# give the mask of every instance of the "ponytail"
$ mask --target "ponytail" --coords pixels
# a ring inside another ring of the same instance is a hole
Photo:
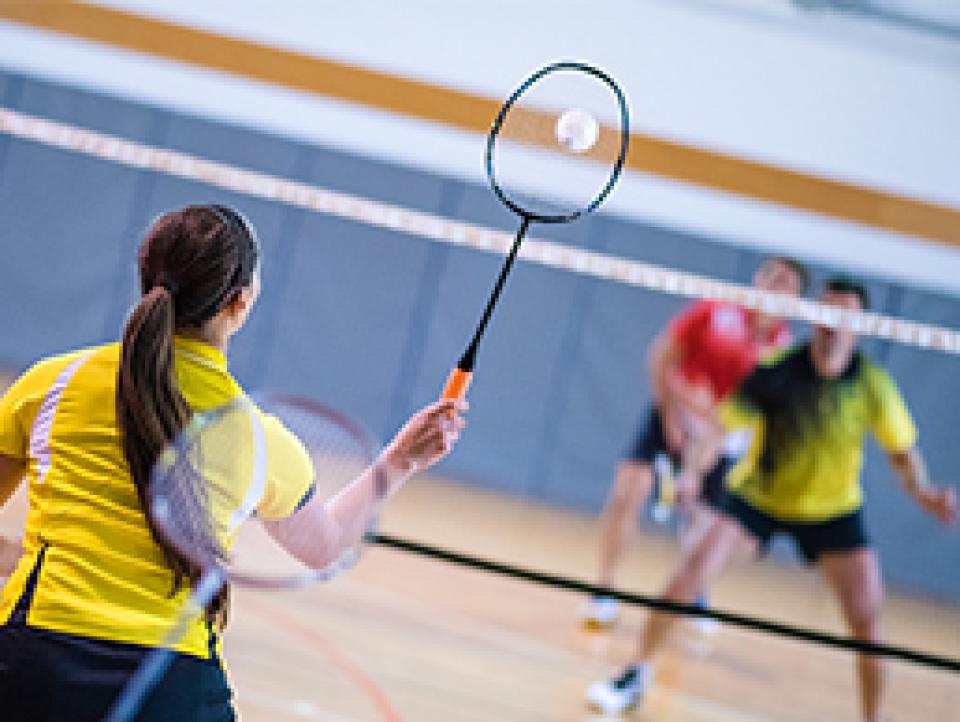
[[[177,384],[174,363],[174,333],[181,329],[199,329],[251,283],[259,263],[259,246],[254,231],[241,214],[227,206],[191,206],[165,214],[155,221],[141,246],[139,257],[141,296],[124,329],[117,383],[116,408],[122,448],[149,531],[173,573],[172,595],[184,587],[184,583],[197,584],[202,570],[177,550],[161,533],[150,508],[151,474],[156,461],[167,446],[176,440],[192,414]],[[206,620],[222,628],[226,622],[229,589],[225,584],[207,607]]]
[[[144,295],[127,322],[123,335],[116,401],[122,447],[151,534],[174,573],[173,592],[179,591],[185,580],[196,582],[200,572],[159,533],[148,504],[152,469],[156,460],[167,445],[174,441],[189,419],[189,409],[177,385],[173,357],[173,340],[175,321],[173,296],[168,288],[156,286]]]

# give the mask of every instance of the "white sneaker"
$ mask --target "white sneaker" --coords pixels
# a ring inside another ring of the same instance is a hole
[[[717,633],[720,627],[720,623],[716,620],[710,617],[688,617],[688,621],[693,628],[703,636],[711,636]],[[709,609],[709,600],[707,594],[702,594],[695,600],[694,604],[702,609]]]
[[[615,625],[619,616],[619,601],[613,597],[593,596],[586,604],[582,616],[583,625],[586,629],[593,630],[609,629]]]
[[[599,681],[592,684],[589,688],[587,694],[587,703],[590,708],[604,715],[619,714],[635,707],[639,702],[649,686],[652,679],[652,671],[649,664],[629,665],[616,677],[608,681]]]
[[[707,617],[697,617],[691,620],[692,625],[697,632],[704,636],[712,636],[718,633],[720,628],[720,623],[715,619]]]

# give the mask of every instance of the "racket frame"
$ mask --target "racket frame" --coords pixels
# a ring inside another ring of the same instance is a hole
[[[622,172],[629,146],[629,112],[625,96],[616,81],[604,71],[591,65],[575,61],[558,61],[540,68],[517,87],[502,107],[494,120],[487,137],[484,165],[490,186],[500,201],[522,220],[480,319],[470,341],[455,367],[448,376],[441,394],[441,399],[456,399],[464,396],[471,383],[479,345],[518,253],[521,243],[531,223],[558,224],[572,221],[595,210],[608,196]],[[589,74],[607,85],[616,98],[620,113],[620,145],[607,182],[589,204],[570,212],[559,214],[545,214],[533,212],[517,203],[504,191],[497,181],[494,163],[494,148],[505,119],[520,97],[534,84],[550,74],[559,71],[575,71]]]
[[[267,413],[282,407],[293,408],[328,420],[347,432],[357,443],[357,448],[361,448],[368,467],[374,466],[375,495],[378,503],[384,499],[388,491],[386,472],[377,462],[379,447],[374,436],[352,418],[321,403],[291,394],[264,395],[254,401],[243,395],[215,409],[195,414],[191,422],[195,433],[201,424],[208,424],[228,413],[241,409],[250,415],[254,430],[254,444],[261,450],[255,457],[255,464],[265,463],[267,455],[265,439],[261,438],[262,430],[256,414],[260,412]],[[214,567],[220,569],[225,582],[234,582],[242,586],[257,589],[295,589],[330,580],[341,572],[354,566],[359,556],[356,551],[362,544],[357,544],[329,565],[306,573],[284,577],[270,577],[195,558],[193,551],[169,522],[169,516],[158,509],[158,499],[151,499],[151,506],[159,531],[181,554],[197,563],[204,575]],[[250,518],[259,499],[259,495],[251,507],[249,498],[237,512],[233,524],[238,526]],[[266,467],[253,473],[265,478]],[[374,523],[364,536],[364,541],[374,530]],[[371,521],[376,519],[375,513]]]
[[[609,195],[621,174],[629,148],[629,112],[625,96],[618,84],[608,73],[594,66],[579,61],[559,61],[547,65],[535,72],[517,87],[501,108],[488,133],[485,154],[485,170],[491,187],[501,202],[517,215],[530,221],[548,224],[567,223],[595,210]],[[570,212],[554,214],[537,213],[525,208],[510,197],[497,181],[494,160],[494,148],[505,120],[515,104],[533,85],[548,75],[560,71],[583,72],[596,78],[607,85],[616,99],[620,114],[620,145],[607,182],[587,205]]]
[[[356,551],[360,544],[350,548],[351,553],[341,554],[331,565],[300,575],[281,577],[270,577],[248,573],[206,560],[197,560],[170,521],[169,507],[165,508],[161,498],[151,500],[151,509],[159,531],[180,552],[201,566],[201,576],[163,640],[146,655],[104,717],[104,722],[131,722],[141,710],[146,699],[163,677],[175,658],[177,644],[186,632],[191,621],[204,610],[224,584],[230,582],[256,589],[293,589],[328,580],[355,564],[359,555]],[[367,467],[374,466],[374,492],[378,502],[384,498],[388,489],[385,472],[378,464],[378,445],[370,433],[348,416],[317,402],[290,395],[264,396],[255,403],[245,396],[240,396],[217,408],[195,414],[182,433],[198,433],[222,416],[239,410],[249,414],[253,423],[254,445],[260,453],[255,454],[253,475],[265,475],[266,444],[257,414],[284,406],[327,418],[355,439],[369,461]],[[231,521],[238,526],[246,521],[253,512],[260,495],[249,493]],[[162,455],[154,468],[162,473],[164,463],[169,470],[172,463]],[[167,450],[182,448],[182,435]],[[373,525],[364,535],[363,542],[374,537]]]

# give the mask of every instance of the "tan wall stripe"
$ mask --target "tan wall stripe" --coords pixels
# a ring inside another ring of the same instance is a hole
[[[501,101],[445,88],[104,7],[77,2],[51,4],[42,0],[27,0],[11,4],[0,0],[0,18],[15,22],[162,57],[451,126],[463,130],[485,133]],[[627,166],[631,169],[885,229],[960,246],[960,209],[953,208],[693,147],[634,132]]]

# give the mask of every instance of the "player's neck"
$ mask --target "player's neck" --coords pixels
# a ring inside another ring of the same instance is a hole
[[[755,311],[750,311],[747,316],[750,333],[753,340],[762,342],[769,338],[776,326],[777,320],[760,314]]]
[[[200,341],[216,348],[226,355],[229,338],[229,334],[222,333],[222,330],[211,324],[206,324],[200,328],[186,328],[177,330],[177,335],[195,340]]]

